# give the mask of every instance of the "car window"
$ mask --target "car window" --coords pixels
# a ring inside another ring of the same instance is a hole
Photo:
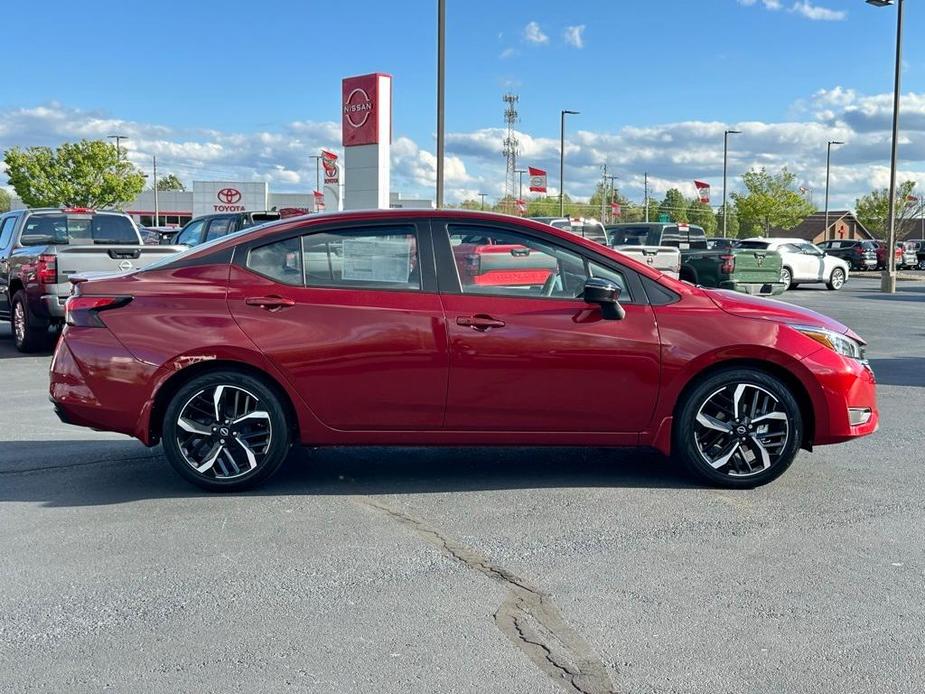
[[[200,242],[202,229],[205,220],[197,220],[191,222],[181,231],[176,240],[176,244],[193,246]]]
[[[358,228],[341,231],[327,231],[308,234],[302,237],[302,254],[306,286],[343,288],[421,290],[420,265],[416,232],[412,225],[393,225],[391,226]]]
[[[254,248],[249,251],[245,267],[284,284],[300,286],[304,284],[302,253],[300,251],[300,239],[296,237]]]
[[[610,230],[611,246],[626,245],[647,245],[649,231],[649,227],[612,227]]]
[[[0,225],[0,249],[4,249],[8,246],[12,232],[14,226],[17,218],[14,215],[3,220],[2,225]]]
[[[808,243],[800,243],[798,247],[799,247],[800,251],[813,255],[819,255],[820,251],[817,247],[812,244]]]
[[[227,217],[221,218],[213,218],[209,223],[208,229],[206,233],[205,241],[210,241],[226,235],[232,230],[233,222],[233,218]]]
[[[749,240],[744,240],[738,244],[737,248],[746,249],[767,249],[769,245],[767,241]],[[787,249],[787,245],[782,245],[781,250]]]
[[[448,228],[449,240],[462,293],[534,298],[573,299],[580,298],[586,280],[591,276],[608,278],[618,284],[623,295],[626,296],[626,283],[622,273],[591,262],[578,253],[519,232],[480,226],[449,224]]]
[[[71,213],[35,213],[27,219],[20,238],[31,236],[51,237],[54,243],[60,245],[64,244],[85,245],[97,244],[116,245],[134,245],[140,242],[135,226],[129,217],[115,214]]]

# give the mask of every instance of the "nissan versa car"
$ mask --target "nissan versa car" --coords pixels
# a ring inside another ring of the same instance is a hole
[[[264,481],[279,468],[292,445],[568,445],[652,447],[676,458],[712,483],[738,488],[766,483],[784,472],[800,450],[874,433],[878,425],[874,376],[864,358],[864,342],[844,325],[814,312],[779,302],[682,283],[590,240],[545,224],[501,215],[455,211],[397,210],[341,213],[289,219],[238,232],[166,258],[140,271],[93,279],[74,278],[74,293],[66,305],[66,326],[51,365],[50,396],[64,422],[133,435],[149,446],[161,442],[169,462],[186,480],[211,490],[233,490]]]

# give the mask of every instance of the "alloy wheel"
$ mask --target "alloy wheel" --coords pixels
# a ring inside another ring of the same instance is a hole
[[[697,412],[694,434],[697,449],[702,458],[711,468],[731,477],[749,477],[763,472],[777,463],[786,448],[790,434],[790,422],[778,399],[766,389],[753,384],[738,383],[724,386],[708,396]]]
[[[198,474],[210,479],[229,480],[244,476],[258,468],[266,458],[273,434],[270,414],[254,394],[238,386],[219,384],[199,391],[184,404],[177,420],[177,445],[184,459]]]
[[[838,290],[843,286],[845,279],[844,274],[841,270],[836,268],[837,269],[833,270],[830,278],[830,283],[833,289]]]
[[[790,271],[786,268],[782,268],[780,274],[780,280],[785,286],[785,290],[790,288],[792,281],[792,276]]]

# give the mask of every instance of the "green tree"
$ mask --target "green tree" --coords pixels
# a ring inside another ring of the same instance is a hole
[[[658,215],[668,215],[670,220],[676,222],[688,222],[688,214],[689,202],[679,190],[675,188],[671,188],[666,193],[665,197],[659,205],[658,210],[658,214],[655,218],[650,217],[650,221],[658,221]]]
[[[54,150],[48,147],[12,148],[3,153],[9,182],[25,204],[31,207],[68,206],[98,208],[113,207],[133,199],[144,189],[145,177],[130,163],[122,158],[115,145],[99,140],[82,140],[76,143],[66,143]]]
[[[889,217],[888,211],[889,203],[889,188],[877,189],[856,200],[856,213],[859,220],[874,236],[883,239],[887,237]],[[902,229],[905,222],[920,211],[920,207],[907,199],[911,195],[916,182],[907,180],[903,182],[897,187],[895,212],[896,216],[895,227],[898,233]]]
[[[185,191],[186,189],[181,180],[175,175],[175,174],[171,173],[157,180],[157,191]]]
[[[729,238],[747,238],[747,236],[740,236],[740,227],[738,217],[734,206],[729,206],[726,218],[726,236]],[[723,206],[721,205],[717,210],[715,217],[715,226],[717,235],[722,235],[723,229]]]
[[[701,226],[704,230],[707,236],[713,236],[716,231],[716,218],[710,206],[696,198],[691,201],[687,211],[687,218],[689,223]]]
[[[11,197],[9,193],[4,189],[0,187],[0,213],[5,212],[10,210],[11,204]]]
[[[741,232],[750,236],[765,234],[773,227],[789,230],[815,211],[812,206],[796,189],[796,176],[785,167],[776,174],[768,173],[764,167],[758,170],[751,170],[744,175],[743,180],[747,190],[746,194],[732,193]]]
[[[468,210],[481,210],[482,206],[480,200],[467,199],[458,204],[458,208]]]

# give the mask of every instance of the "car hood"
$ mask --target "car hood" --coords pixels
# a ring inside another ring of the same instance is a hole
[[[857,340],[862,341],[857,335],[842,323],[817,312],[781,301],[744,294],[728,290],[717,290],[703,289],[709,297],[721,310],[734,315],[791,324],[825,328],[832,331],[847,335]]]

